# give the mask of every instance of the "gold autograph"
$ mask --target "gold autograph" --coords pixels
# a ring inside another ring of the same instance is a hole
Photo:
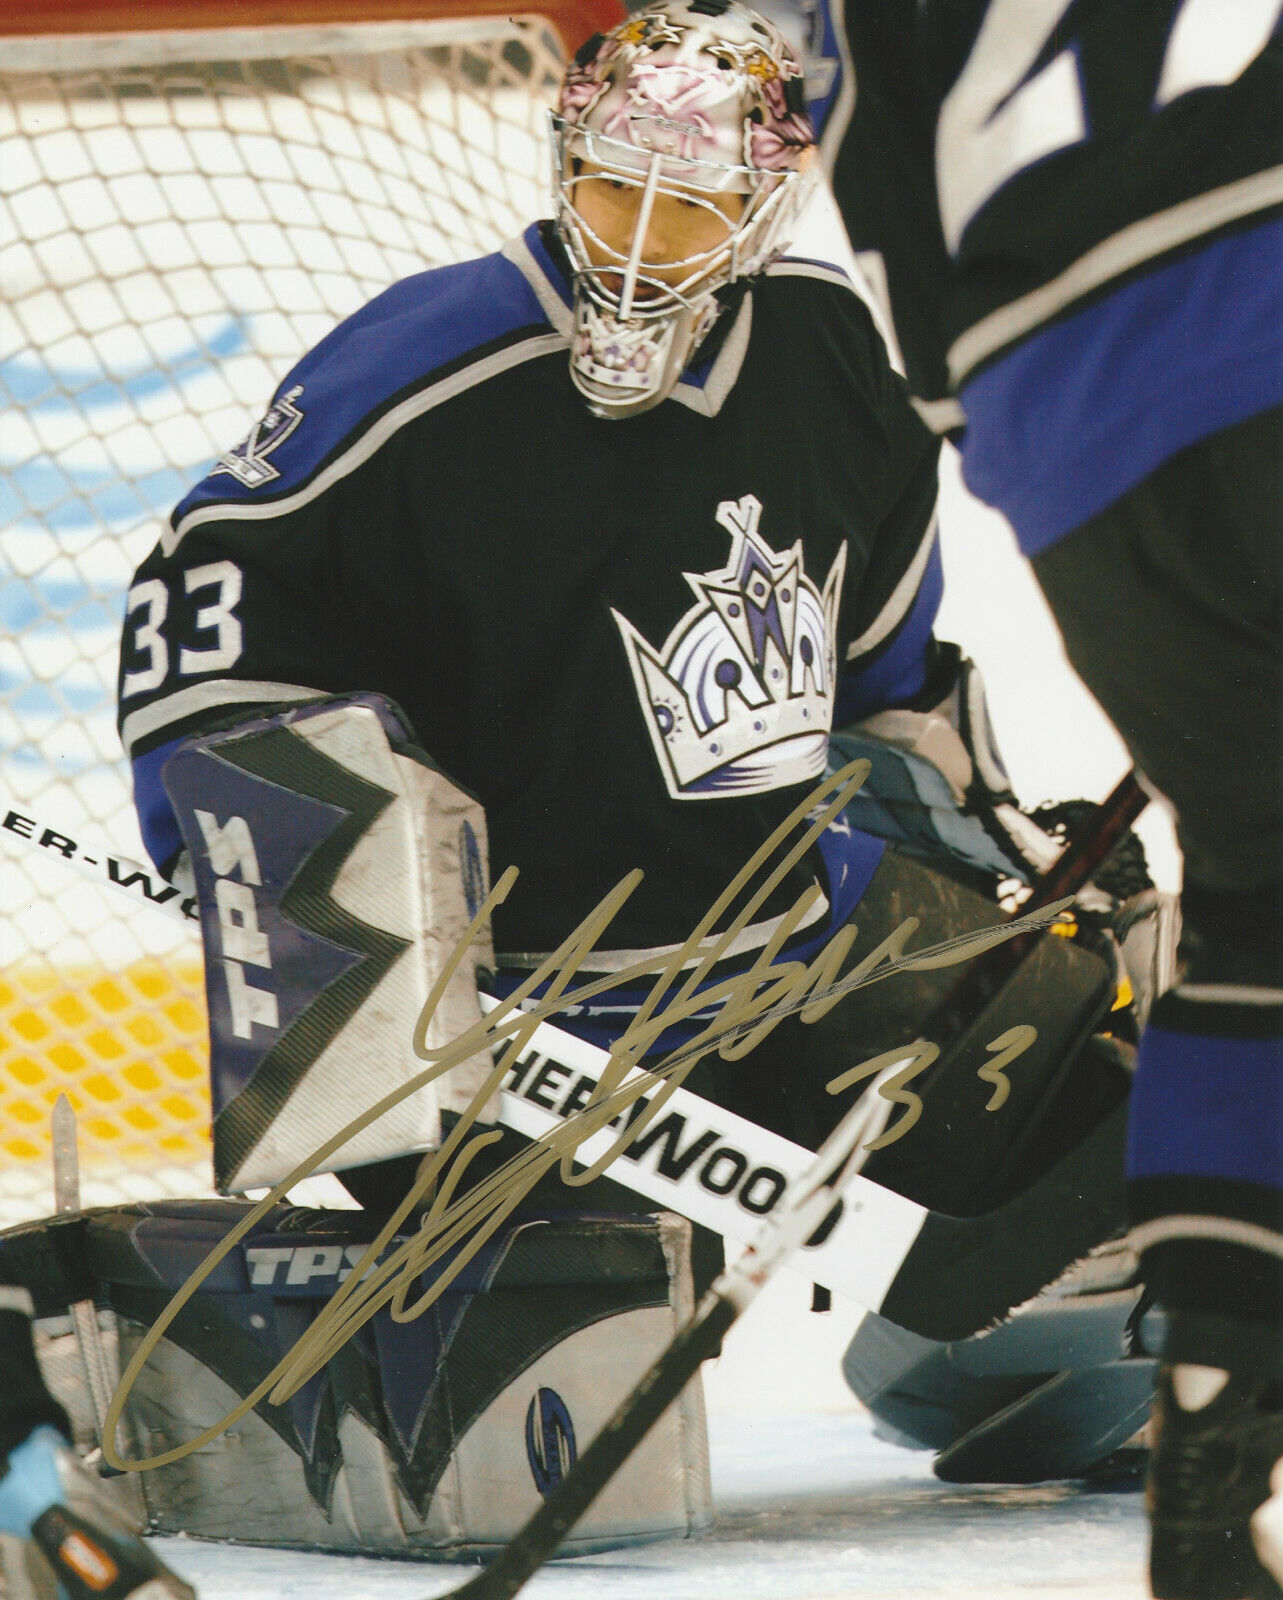
[[[909,916],[844,976],[838,974],[858,932],[847,923],[810,963],[772,960],[818,901],[818,885],[799,895],[749,969],[702,990],[701,984],[751,918],[865,781],[871,765],[862,759],[829,776],[791,812],[718,896],[684,943],[669,957],[633,965],[566,992],[579,967],[642,878],[639,869],[628,874],[592,910],[562,945],[506,999],[446,1048],[426,1048],[427,1028],[448,982],[497,905],[506,900],[519,874],[510,867],[499,877],[435,983],[414,1030],[413,1048],[430,1065],[340,1130],[283,1179],[237,1223],[180,1288],[139,1344],[113,1395],[103,1427],[103,1456],[116,1470],[139,1471],[165,1466],[210,1443],[264,1399],[277,1406],[294,1395],[369,1318],[387,1304],[395,1321],[413,1321],[437,1299],[543,1175],[559,1162],[562,1181],[572,1186],[593,1182],[651,1124],[700,1059],[715,1049],[726,1059],[742,1058],[789,1014],[814,1023],[850,992],[900,971],[948,968],[1020,934],[1048,925],[1073,901],[1071,896],[1026,916],[905,954],[920,919]],[[128,1393],[156,1344],[213,1269],[286,1193],[386,1111],[465,1060],[506,1042],[493,1069],[467,1109],[315,1322],[264,1379],[221,1420],[182,1446],[137,1461],[121,1458],[114,1443]],[[461,1181],[477,1154],[503,1137],[498,1129],[467,1136],[542,1021],[601,992],[656,973],[659,977],[632,1022],[611,1048],[606,1069],[585,1105],[451,1204]],[[923,1112],[921,1098],[903,1086],[938,1055],[938,1046],[919,1041],[842,1073],[826,1086],[832,1094],[899,1061],[908,1063],[882,1087],[886,1097],[906,1107],[905,1115],[867,1148],[878,1148],[905,1134]],[[1002,1069],[1034,1039],[1033,1028],[1010,1029],[988,1048],[999,1053],[978,1072],[996,1087],[987,1109],[998,1109],[1010,1088]],[[662,1031],[722,1000],[722,1010],[703,1032],[653,1065],[640,1061]],[[604,1155],[580,1172],[573,1170],[579,1144],[616,1120],[657,1085],[659,1090]],[[757,885],[723,932],[711,931],[770,858],[803,821],[810,824]],[[435,1189],[417,1233],[381,1262],[378,1258],[414,1209]],[[413,1304],[406,1303],[418,1277],[455,1249],[459,1253]],[[660,1003],[680,978],[680,985],[661,1013]],[[532,993],[546,982],[547,994],[533,1003]]]

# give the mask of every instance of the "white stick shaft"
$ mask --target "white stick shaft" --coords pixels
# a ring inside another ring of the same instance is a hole
[[[776,1214],[786,1187],[794,1184],[816,1163],[815,1153],[679,1087],[639,1141],[642,1152],[628,1151],[611,1166],[610,1176],[649,1199],[739,1243],[749,1244],[757,1236],[764,1216]],[[928,1215],[923,1207],[857,1175],[847,1184],[841,1217],[821,1244],[797,1252],[789,1268],[873,1310],[880,1304]],[[607,1052],[551,1024],[540,1023],[509,1077],[501,1100],[500,1121],[528,1137],[537,1138],[559,1128],[575,1106],[582,1106],[610,1060]],[[609,1150],[620,1130],[608,1127],[583,1142],[577,1158],[587,1165]],[[884,1118],[890,1108],[872,1085],[860,1101],[866,1117],[875,1111]],[[492,1011],[500,1002],[482,994],[482,1010]],[[863,1138],[874,1138],[880,1129],[868,1122]],[[648,1143],[648,1135],[656,1128],[665,1130]],[[818,1221],[833,1207],[829,1201]]]

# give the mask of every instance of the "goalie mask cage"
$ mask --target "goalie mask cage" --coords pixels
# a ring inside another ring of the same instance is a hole
[[[19,2],[0,21],[0,822],[0,1225],[52,1211],[50,1111],[65,1090],[79,1117],[83,1204],[210,1191],[204,997],[196,930],[147,903],[141,877],[129,892],[89,882],[86,872],[128,881],[135,869],[107,856],[144,859],[113,715],[116,659],[127,585],[173,504],[258,419],[287,368],[337,322],[392,282],[428,266],[488,252],[549,208],[544,114],[570,49],[623,14],[611,0],[573,0],[559,11],[513,17],[487,0],[427,0],[423,5],[277,0],[258,6],[201,0],[172,5]]]

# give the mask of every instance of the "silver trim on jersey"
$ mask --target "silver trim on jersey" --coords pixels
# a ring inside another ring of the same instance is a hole
[[[910,565],[902,576],[882,610],[862,635],[847,646],[846,659],[849,663],[868,653],[884,641],[902,621],[912,607],[925,572],[938,531],[938,513],[934,509],[919,547]]]
[[[800,258],[785,257],[769,265],[764,275],[772,277],[792,276],[807,277],[832,283],[849,291],[864,303],[863,298],[849,276],[840,267],[823,262]]]
[[[577,970],[602,973],[617,972],[642,963],[659,963],[683,948],[683,944],[675,943],[655,947],[617,950],[594,950],[576,963]],[[715,971],[720,970],[720,963],[735,956],[751,953],[765,946],[787,914],[743,927],[720,954]],[[500,968],[535,969],[552,958],[552,952],[501,952],[495,957]],[[814,906],[796,925],[796,932],[803,931],[828,915],[831,907],[827,898],[822,892]],[[700,943],[693,955],[682,964],[681,970],[693,969],[718,944],[718,935],[710,935]]]
[[[736,321],[717,356],[705,384],[700,388],[683,378],[677,385],[670,397],[697,413],[711,417],[717,415],[739,377],[750,339],[752,315],[752,293],[750,288],[736,317]],[[767,266],[762,277],[803,276],[837,284],[860,298],[856,289],[841,268],[785,257]]]
[[[1181,984],[1171,991],[1175,998],[1193,1002],[1230,1005],[1239,1004],[1261,1006],[1273,1006],[1283,1004],[1283,988],[1222,983],[1218,984],[1207,983],[1203,984]]]
[[[527,243],[523,233],[505,242],[498,252],[515,267],[527,281],[550,324],[568,341],[573,333],[574,315],[572,308],[567,305]]]
[[[1114,278],[1208,232],[1283,201],[1283,166],[1278,166],[1200,195],[1131,225],[1091,249],[1052,281],[982,318],[953,343],[947,357],[951,382],[957,388],[980,362],[1029,333],[1075,301]]]
[[[716,416],[738,379],[750,340],[752,313],[752,293],[750,288],[737,315],[736,321],[725,341],[702,388],[682,378],[669,397],[705,416]],[[783,257],[764,268],[763,277],[800,276],[836,284],[859,298],[858,290],[847,275],[838,267],[794,258]]]
[[[556,332],[537,335],[486,357],[430,385],[386,413],[344,452],[296,492],[270,501],[236,502],[218,501],[201,505],[187,514],[175,529],[163,529],[160,542],[163,555],[172,555],[187,532],[210,521],[267,521],[289,514],[310,503],[371,458],[400,429],[461,392],[528,361],[565,350],[565,336]]]
[[[718,414],[739,377],[749,342],[752,320],[752,290],[744,296],[732,327],[714,361],[704,385],[698,387],[683,376],[675,386],[669,398],[704,416],[713,417]]]
[[[121,742],[127,755],[139,739],[199,712],[218,707],[240,703],[257,704],[304,702],[324,698],[330,692],[297,685],[266,681],[216,679],[200,683],[168,695],[128,715],[121,725]]]
[[[1186,1238],[1233,1243],[1283,1258],[1283,1237],[1268,1227],[1231,1218],[1176,1214],[1135,1226],[1127,1235],[1127,1245],[1138,1253],[1155,1245]]]
[[[909,395],[910,403],[926,426],[935,434],[942,435],[955,428],[964,427],[966,423],[965,412],[960,402],[955,398],[927,400],[915,395]]]

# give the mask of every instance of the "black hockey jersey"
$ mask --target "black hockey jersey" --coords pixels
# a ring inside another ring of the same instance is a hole
[[[934,529],[936,443],[912,411],[863,304],[836,270],[804,260],[779,262],[727,311],[698,363],[660,407],[621,422],[593,418],[569,381],[570,294],[551,235],[536,225],[498,254],[402,281],[337,328],[283,381],[265,417],[180,504],[130,590],[121,664],[120,723],[148,848],[163,866],[180,847],[159,771],[182,737],[260,708],[328,693],[377,689],[401,706],[426,751],[486,806],[494,874],[514,863],[522,877],[495,919],[496,950],[512,966],[555,948],[626,871],[641,866],[646,878],[611,928],[610,949],[635,953],[683,941],[708,905],[822,775],[830,723],[908,699],[921,688],[941,579]],[[882,847],[848,829],[836,837],[830,908],[839,915],[867,881]],[[758,937],[820,872],[817,860],[801,863],[757,915]]]
[[[881,253],[906,368],[924,415],[941,431],[960,428],[965,476],[975,492],[1007,514],[1032,555],[1098,512],[1185,446],[1283,401],[1283,53],[1278,0],[1146,0],[878,0],[828,0],[834,64],[855,91],[829,88],[814,109],[829,116],[823,144],[832,157],[835,194],[856,249]]]

